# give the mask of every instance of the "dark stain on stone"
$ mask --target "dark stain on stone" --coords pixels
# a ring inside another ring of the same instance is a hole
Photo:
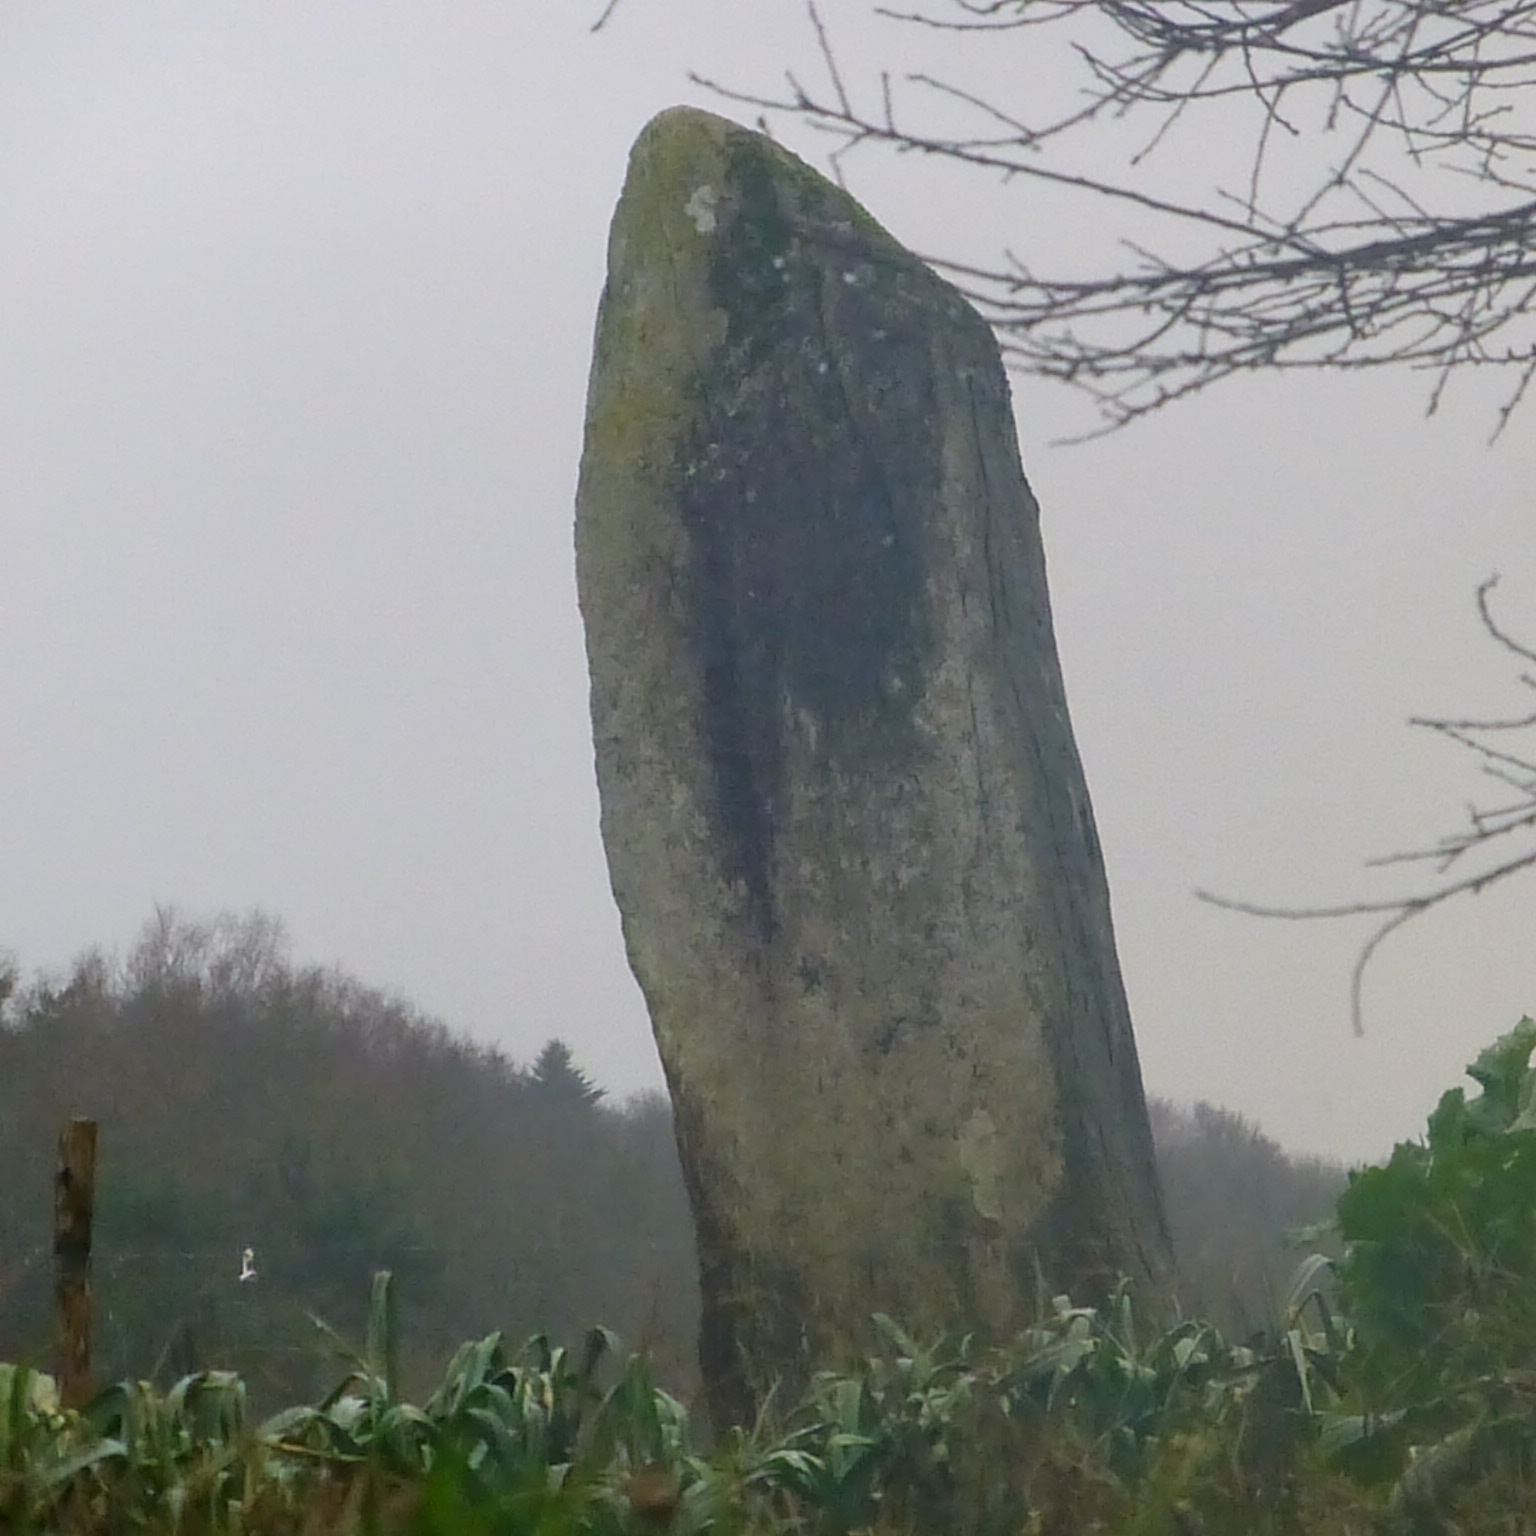
[[[771,164],[767,147],[747,142],[733,151],[711,265],[713,297],[727,316],[727,337],[708,376],[697,380],[697,426],[676,461],[678,494],[692,546],[691,603],[723,877],[743,888],[746,915],[764,943],[778,932],[772,879],[777,829],[784,815],[791,734],[831,770],[859,774],[914,750],[911,710],[922,694],[928,645],[922,576],[941,463],[932,374],[933,279],[918,264],[851,219],[847,197],[806,169]]]
[[[825,987],[827,979],[825,969],[819,961],[809,956],[802,956],[797,963],[796,972],[806,992],[819,991]]]
[[[746,1363],[750,1340],[748,1301],[750,1294],[743,1283],[742,1244],[730,1218],[729,1206],[706,1173],[714,1164],[706,1133],[707,1118],[696,1098],[669,1068],[675,1137],[693,1216],[700,1281],[701,1309],[698,1354],[711,1419],[718,1433],[733,1424],[749,1424],[759,1405]]]

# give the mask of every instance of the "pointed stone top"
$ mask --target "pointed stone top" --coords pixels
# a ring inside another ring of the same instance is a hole
[[[781,232],[788,225],[846,241],[856,239],[866,250],[907,266],[923,266],[850,195],[764,133],[699,108],[679,105],[662,111],[647,124],[632,149],[624,202],[647,204],[669,230],[681,223],[700,238],[726,234],[734,220],[762,218],[767,211],[765,195],[771,185],[778,206],[770,223]]]

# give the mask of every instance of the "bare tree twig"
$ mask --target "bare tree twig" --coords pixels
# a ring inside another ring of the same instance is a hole
[[[621,0],[607,0],[605,7],[590,29],[593,34],[602,30],[614,14]]]
[[[819,13],[811,16],[831,93],[800,85],[779,97],[702,82],[767,114],[789,114],[835,138],[840,170],[854,152],[910,152],[1012,183],[1026,178],[1117,208],[1145,230],[1100,272],[1055,274],[1035,255],[988,264],[956,251],[939,261],[966,289],[998,332],[1010,365],[1084,390],[1112,429],[1248,370],[1409,367],[1429,373],[1431,411],[1454,374],[1468,368],[1504,370],[1512,380],[1492,433],[1497,437],[1536,379],[1536,110],[1536,0],[1090,0],[932,0],[924,7],[879,12],[899,25],[986,39],[993,50],[1026,29],[1032,51],[1055,41],[1081,72],[1083,88],[1072,105],[1045,116],[928,72],[895,83],[884,73],[868,110]],[[1241,189],[1213,186],[1203,199],[1163,195],[1144,172],[1181,135],[1215,129],[1226,139],[1249,133],[1249,168]],[[1149,131],[1124,155],[1125,175],[1113,175],[1097,136],[1144,117]],[[929,109],[941,105],[974,113],[975,132],[935,131]],[[1282,146],[1288,174],[1270,174]]]
[[[1536,730],[1536,714],[1528,713],[1506,719],[1474,720],[1416,717],[1409,724],[1432,730],[1481,758],[1484,771],[1517,793],[1518,800],[1489,808],[1468,805],[1466,829],[1447,835],[1432,847],[1398,852],[1371,861],[1372,868],[1430,861],[1443,876],[1469,855],[1483,854],[1517,834],[1526,833],[1536,842],[1536,764],[1478,739],[1478,733]],[[1526,846],[1457,877],[1400,897],[1356,901],[1328,906],[1280,906],[1230,898],[1199,889],[1196,897],[1219,908],[1249,915],[1290,920],[1337,919],[1371,915],[1381,919],[1359,951],[1350,977],[1351,1022],[1356,1036],[1363,1034],[1363,986],[1365,971],[1385,940],[1416,917],[1462,896],[1474,896],[1536,864],[1536,846]],[[1477,588],[1477,607],[1485,632],[1504,650],[1518,658],[1536,660],[1531,649],[1508,634],[1492,615],[1487,596],[1498,581],[1495,575]]]

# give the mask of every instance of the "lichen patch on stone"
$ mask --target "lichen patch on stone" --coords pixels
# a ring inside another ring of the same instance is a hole
[[[718,191],[707,183],[696,188],[685,205],[684,211],[692,220],[696,229],[701,235],[714,233],[717,226]]]
[[[978,1214],[991,1221],[1001,1221],[1001,1147],[996,1123],[986,1109],[976,1109],[960,1127],[957,1139],[960,1162],[970,1182],[971,1203]]]

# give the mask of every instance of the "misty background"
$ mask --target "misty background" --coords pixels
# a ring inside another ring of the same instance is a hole
[[[678,100],[723,107],[688,71],[761,88],[822,68],[806,13],[782,0],[627,0],[595,37],[596,0],[56,5],[0,4],[0,374],[0,948],[61,974],[82,947],[126,949],[156,905],[276,914],[305,962],[334,963],[522,1061],[555,1035],[615,1095],[661,1083],[642,1003],[627,970],[600,845],[571,536],[585,381],[607,229],[631,142],[650,114]],[[1527,412],[1490,448],[1499,389],[1466,380],[1426,419],[1427,379],[1393,373],[1361,378],[1250,378],[1081,447],[1051,445],[1093,424],[1084,403],[1028,378],[1014,381],[1025,466],[1042,505],[1058,642],[1110,876],[1119,944],[1148,1087],[1173,1099],[1219,1102],[1295,1148],[1360,1158],[1411,1135],[1466,1061],[1534,1004],[1525,884],[1428,916],[1388,943],[1366,979],[1364,1039],[1349,1031],[1348,971],[1370,924],[1261,922],[1197,903],[1193,888],[1304,905],[1402,889],[1363,860],[1435,840],[1480,790],[1469,760],[1404,726],[1409,715],[1518,713],[1514,670],[1477,624],[1474,587],[1497,570],[1495,610],[1515,634],[1536,639],[1536,563],[1527,493],[1536,465]],[[1111,217],[1066,223],[1037,191],[943,177],[911,160],[848,163],[849,185],[897,236],[923,252],[992,257],[1019,227],[1049,223],[1060,250],[1091,249],[1126,233]],[[878,19],[867,0],[829,0],[821,9],[842,58],[916,69],[946,46],[958,77],[978,55]],[[1026,90],[1063,77],[1062,59],[987,60]],[[783,139],[819,164],[826,146],[784,124]]]

